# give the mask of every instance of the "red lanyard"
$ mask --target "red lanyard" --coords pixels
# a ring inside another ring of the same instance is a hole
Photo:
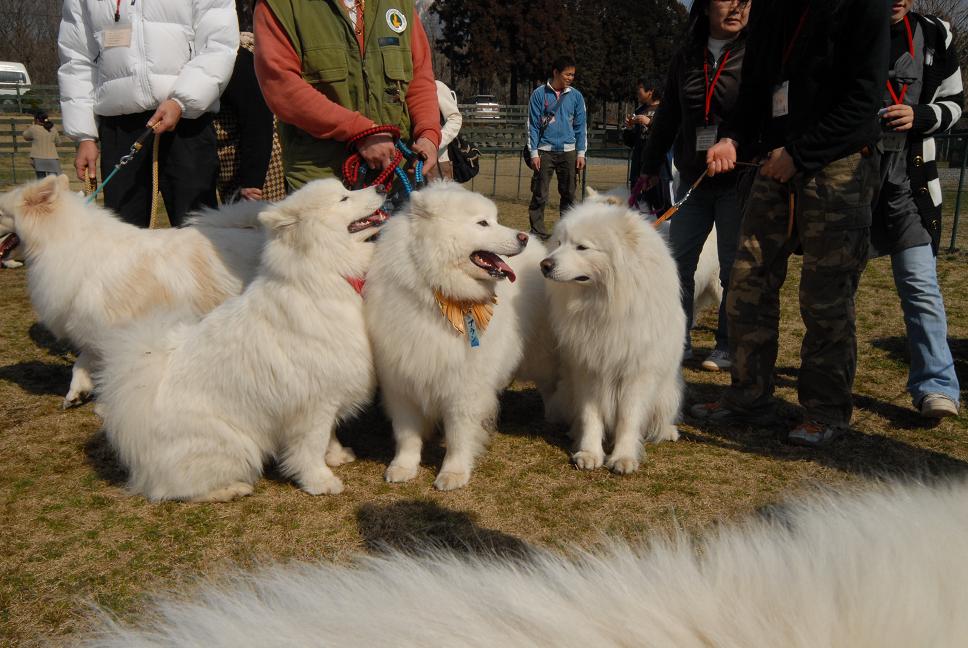
[[[711,108],[711,102],[715,87],[731,53],[729,50],[724,54],[719,64],[711,83],[709,79],[708,58],[708,49],[704,53],[704,78],[706,86],[705,103],[705,124],[709,126],[709,119]]]
[[[887,88],[895,105],[903,104],[908,88],[908,84],[902,84],[901,91],[899,97],[895,92],[889,79],[886,83]],[[909,52],[913,59],[915,53],[913,35],[909,20],[906,14],[903,19],[905,24],[909,47]]]
[[[782,64],[785,69],[786,65],[803,28],[809,13],[809,3],[805,8],[794,33],[785,50],[782,60]]]
[[[114,20],[115,22],[119,22],[120,18],[120,12],[121,0],[117,0],[116,9],[114,16]]]

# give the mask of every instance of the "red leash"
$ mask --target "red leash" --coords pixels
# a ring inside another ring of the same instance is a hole
[[[374,126],[357,134],[347,141],[347,148],[350,152],[342,167],[343,182],[350,187],[357,187],[360,180],[360,168],[363,163],[362,157],[355,147],[357,142],[371,135],[385,133],[391,135],[394,141],[399,140],[400,136],[400,131],[398,127],[390,125]],[[389,194],[393,174],[403,158],[403,154],[399,149],[395,149],[394,156],[389,165],[385,167],[373,182],[368,184],[364,183],[362,187],[377,185],[382,185]]]

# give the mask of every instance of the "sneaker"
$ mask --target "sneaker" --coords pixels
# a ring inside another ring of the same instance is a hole
[[[701,364],[702,368],[709,371],[720,371],[729,369],[732,365],[729,353],[727,350],[714,349]]]
[[[937,393],[933,393],[925,396],[921,401],[919,408],[922,416],[930,418],[936,418],[953,417],[958,415],[958,404],[950,398],[942,394]]]
[[[753,425],[767,425],[773,422],[774,418],[771,414],[758,412],[754,413],[732,410],[723,406],[720,402],[701,403],[694,405],[689,410],[692,416],[701,421],[716,423],[735,423]]]
[[[843,434],[844,430],[843,428],[816,421],[808,421],[798,425],[788,433],[787,440],[791,444],[810,447],[824,447],[828,445],[837,438]]]

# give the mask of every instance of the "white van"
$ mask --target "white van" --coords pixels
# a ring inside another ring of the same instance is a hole
[[[7,96],[11,95],[15,96],[19,93],[21,96],[28,90],[31,83],[29,75],[25,67],[22,63],[0,61],[0,96]]]

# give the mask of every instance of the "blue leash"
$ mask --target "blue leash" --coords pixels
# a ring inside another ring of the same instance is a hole
[[[122,156],[111,172],[96,188],[88,197],[85,201],[85,204],[89,204],[95,200],[104,187],[122,167],[129,163],[142,148],[149,137],[154,134],[154,129],[149,127],[132,145],[128,154]]]

